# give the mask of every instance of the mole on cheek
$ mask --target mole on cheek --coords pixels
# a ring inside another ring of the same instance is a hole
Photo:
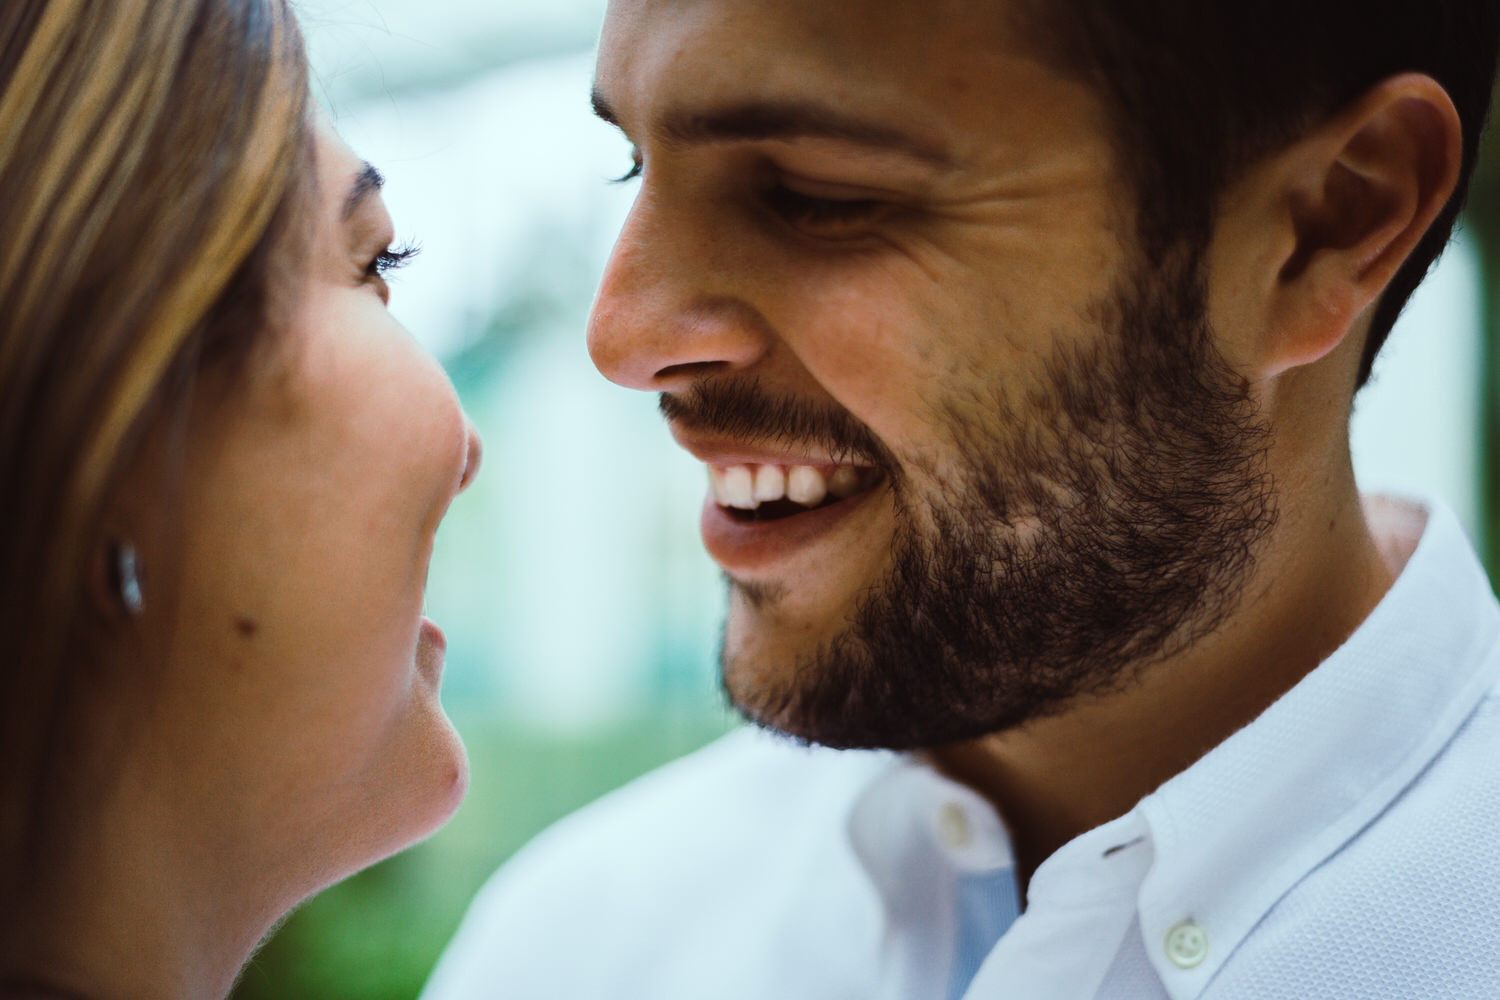
[[[252,638],[257,634],[259,627],[258,623],[253,619],[247,616],[241,615],[235,617],[234,626],[239,635],[247,639]]]

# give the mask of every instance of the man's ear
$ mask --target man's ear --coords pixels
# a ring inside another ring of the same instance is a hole
[[[1321,359],[1343,343],[1363,313],[1372,306],[1452,195],[1461,166],[1462,140],[1460,118],[1445,90],[1431,77],[1414,73],[1388,78],[1252,172],[1251,183],[1261,188],[1236,207],[1269,209],[1271,232],[1264,232],[1261,279],[1250,281],[1267,293],[1248,360],[1262,379]]]

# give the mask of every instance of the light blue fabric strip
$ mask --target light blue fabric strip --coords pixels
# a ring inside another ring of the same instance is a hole
[[[1019,916],[1019,902],[1013,867],[997,871],[967,876],[957,882],[957,930],[955,955],[948,992],[948,1000],[961,1000],[983,962],[1003,934]]]

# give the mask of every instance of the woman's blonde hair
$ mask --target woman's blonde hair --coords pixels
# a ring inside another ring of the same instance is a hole
[[[5,0],[0,5],[0,640],[8,648],[0,662],[0,899],[26,869],[60,750],[69,739],[69,709],[88,682],[83,640],[99,626],[87,584],[100,550],[107,503],[147,430],[173,405],[200,366],[243,359],[270,316],[273,266],[290,241],[310,159],[306,63],[300,34],[285,0]]]

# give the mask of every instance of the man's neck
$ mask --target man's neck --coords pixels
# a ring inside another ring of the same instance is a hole
[[[1082,699],[1058,715],[1034,721],[1017,730],[930,751],[929,760],[941,770],[990,799],[1010,830],[1023,893],[1037,867],[1060,846],[1082,833],[1129,811],[1138,801],[1255,718],[1329,656],[1355,631],[1391,586],[1411,547],[1395,542],[1377,542],[1349,472],[1346,489],[1326,503],[1286,509],[1263,549],[1238,607],[1220,628],[1169,659],[1146,666],[1118,692]]]

